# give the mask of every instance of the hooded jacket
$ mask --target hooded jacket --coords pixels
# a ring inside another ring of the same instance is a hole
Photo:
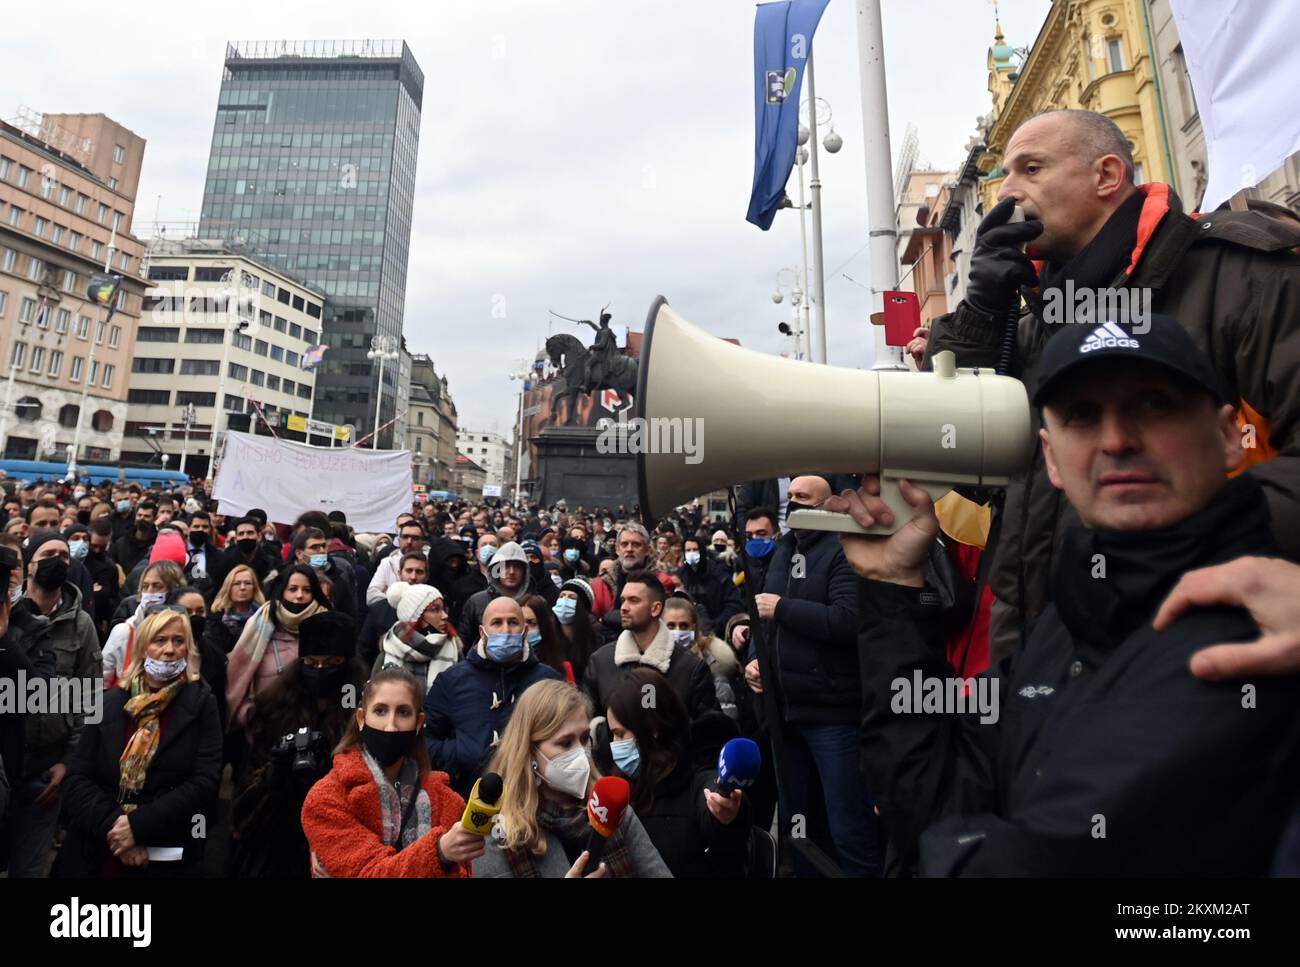
[[[481,766],[492,753],[507,725],[517,698],[536,681],[561,678],[558,672],[541,663],[525,641],[521,659],[509,664],[501,664],[488,659],[483,641],[479,642],[466,658],[437,676],[425,697],[424,710],[426,715],[425,738],[433,767],[449,773],[453,788],[463,795],[468,794]]]
[[[1139,185],[1141,204],[1129,257],[1109,286],[1151,289],[1151,310],[1177,318],[1212,363],[1229,398],[1240,403],[1241,420],[1256,426],[1258,445],[1246,455],[1265,462],[1252,467],[1271,509],[1273,534],[1288,557],[1300,556],[1300,380],[1296,347],[1300,342],[1300,262],[1289,250],[1300,244],[1300,229],[1256,212],[1212,212],[1196,218],[1184,214],[1179,198],[1166,184]],[[1018,649],[1028,628],[1049,603],[1050,582],[1067,528],[1079,522],[1070,505],[1048,480],[1040,447],[1029,472],[1006,488],[1001,527],[987,581],[996,598],[991,629],[991,656],[994,663]],[[997,363],[1003,327],[962,302],[954,313],[935,320],[928,343],[926,369],[935,352],[952,350],[960,367],[992,367]],[[1042,321],[1042,300],[1034,299],[1020,317],[1017,365],[1011,374],[1021,377],[1032,395],[1037,381],[1038,361],[1053,329]]]
[[[1262,488],[1248,474],[1233,480],[1202,510],[1167,530],[1123,532],[1070,528],[1063,543],[1052,603],[1036,623],[1025,650],[972,682],[968,709],[924,710],[915,684],[954,676],[945,656],[941,609],[934,591],[861,581],[859,648],[866,696],[862,756],[896,859],[911,855],[919,837],[920,872],[941,875],[1106,876],[1245,876],[1266,874],[1294,792],[1300,736],[1300,676],[1268,676],[1242,681],[1206,682],[1193,677],[1188,666],[1191,655],[1209,644],[1254,640],[1260,632],[1244,610],[1222,607],[1192,609],[1160,633],[1150,625],[1157,609],[1182,573],[1248,555],[1274,551]],[[927,782],[937,789],[929,812],[920,811]],[[1105,579],[1095,576],[1099,553],[1105,561]]]
[[[663,674],[693,720],[711,711],[721,711],[708,665],[693,653],[673,644],[666,625],[660,619],[655,637],[643,654],[631,630],[624,630],[616,642],[609,643],[596,650],[589,659],[582,686],[595,703],[598,716],[604,714],[608,696],[627,672],[640,665],[648,665]]]
[[[691,595],[701,610],[700,623],[702,631],[720,634],[732,617],[744,611],[744,604],[730,572],[724,564],[702,551],[699,563],[695,566],[685,563],[676,572],[683,589]]]
[[[547,595],[546,591],[535,579],[534,569],[530,567],[526,554],[519,544],[512,541],[501,545],[494,555],[489,566],[488,587],[470,597],[462,609],[458,632],[461,639],[468,642],[478,640],[482,617],[489,603],[498,596],[508,596],[520,603],[531,594]],[[525,577],[519,588],[512,593],[506,591],[500,583],[505,564],[512,561],[524,565]],[[550,601],[558,595],[558,591],[550,581],[546,579],[545,584],[551,587]]]
[[[81,593],[75,584],[68,580],[63,587],[59,603],[54,613],[48,617],[48,645],[55,654],[55,681],[64,680],[61,703],[74,702],[79,708],[74,712],[68,704],[62,704],[59,710],[26,715],[25,729],[26,749],[22,778],[37,776],[55,764],[68,762],[74,753],[84,725],[87,708],[98,708],[102,703],[102,673],[100,648],[93,620],[81,607]],[[33,600],[25,597],[14,609],[37,617]],[[10,777],[16,781],[20,776]]]

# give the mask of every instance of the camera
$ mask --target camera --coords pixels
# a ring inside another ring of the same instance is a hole
[[[275,747],[272,754],[276,765],[282,769],[288,769],[292,775],[300,780],[313,783],[327,773],[330,763],[330,750],[322,732],[303,727],[294,732],[286,734]]]

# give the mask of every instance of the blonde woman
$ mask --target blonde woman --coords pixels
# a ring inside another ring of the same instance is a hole
[[[742,691],[743,671],[735,653],[723,640],[701,631],[697,605],[679,592],[668,597],[664,605],[663,619],[673,644],[681,646],[694,654],[706,664],[713,679],[715,693],[722,711],[731,719],[739,718],[738,699]]]
[[[487,841],[485,854],[473,863],[473,876],[484,878],[668,877],[672,876],[631,808],[625,809],[618,829],[605,851],[605,858],[598,869],[588,872],[586,845],[590,832],[585,806],[597,774],[590,758],[590,710],[586,697],[574,686],[562,681],[545,680],[533,684],[520,697],[496,753],[486,771],[498,773],[504,781],[503,806],[497,831]]]
[[[185,579],[180,567],[172,560],[159,560],[149,565],[141,575],[139,602],[133,614],[113,627],[102,651],[102,663],[105,688],[115,687],[124,676],[124,670],[132,664],[137,650],[137,629],[147,616],[161,608],[168,594],[185,585]]]
[[[266,601],[253,567],[243,564],[235,566],[226,576],[210,607],[210,615],[205,627],[205,638],[210,645],[225,655],[231,652],[241,636],[245,623]]]
[[[209,812],[215,804],[221,766],[222,726],[215,697],[199,673],[199,659],[185,609],[167,609],[145,617],[136,630],[138,644],[118,686],[105,692],[100,722],[87,724],[64,781],[63,806],[69,832],[57,859],[55,875],[73,877],[138,875],[153,876],[198,875],[204,839],[194,836],[195,817]]]

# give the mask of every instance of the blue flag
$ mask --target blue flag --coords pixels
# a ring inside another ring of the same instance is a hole
[[[758,5],[755,22],[755,113],[756,126],[754,178],[747,220],[764,230],[770,228],[795,159],[801,87],[814,33],[829,0],[787,0]]]

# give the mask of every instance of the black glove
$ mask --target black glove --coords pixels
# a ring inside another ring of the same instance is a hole
[[[1018,223],[1006,224],[1017,202],[1010,196],[1001,201],[984,217],[977,230],[965,300],[970,307],[983,315],[997,317],[1005,313],[1018,295],[1020,287],[1037,285],[1037,273],[1021,246],[1041,234],[1043,227],[1041,221],[1033,219]]]

